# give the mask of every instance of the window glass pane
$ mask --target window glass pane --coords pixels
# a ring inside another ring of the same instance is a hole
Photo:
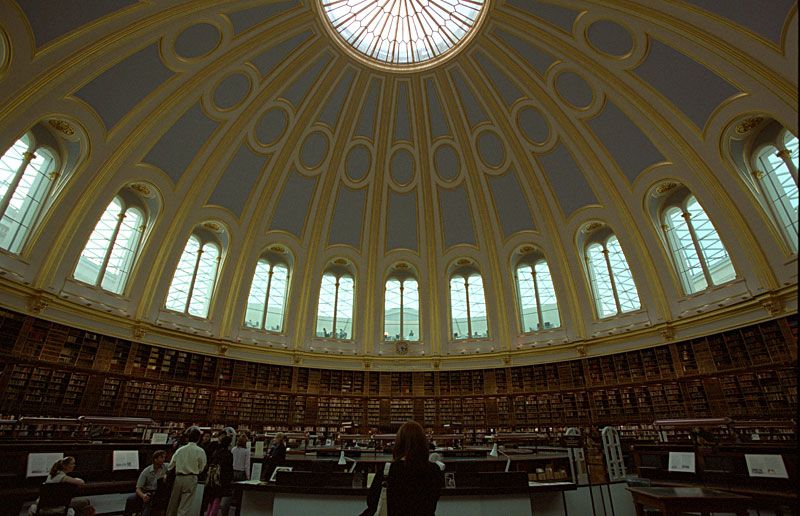
[[[466,282],[464,277],[458,276],[454,276],[450,282],[451,327],[453,339],[465,339],[469,337],[468,315],[466,293]]]
[[[789,151],[790,155],[790,160],[793,164],[796,170],[798,167],[798,138],[791,133],[787,131],[784,135],[784,147]]]
[[[83,282],[93,285],[97,283],[101,268],[112,239],[122,207],[118,199],[114,198],[101,217],[97,224],[79,258],[74,274],[74,278]]]
[[[473,338],[477,338],[488,337],[488,328],[486,310],[486,305],[482,277],[475,273],[468,278],[468,283],[471,329]]]
[[[288,268],[281,264],[273,266],[273,273],[270,285],[269,298],[267,308],[267,315],[265,329],[276,332],[282,332],[283,328],[284,314],[289,273]]]
[[[683,287],[687,294],[698,292],[707,288],[707,283],[687,224],[680,208],[674,207],[667,210],[664,215],[667,228],[666,232],[668,243],[672,252]]]
[[[597,311],[600,318],[608,317],[616,314],[617,310],[612,286],[608,268],[603,251],[603,247],[596,243],[591,245],[587,248],[588,264],[591,282],[594,290],[595,302]]]
[[[384,341],[391,341],[397,340],[401,337],[400,316],[402,307],[400,290],[401,284],[399,280],[393,279],[388,279],[385,286],[384,307]]]
[[[8,192],[9,185],[11,184],[24,159],[24,154],[28,149],[29,145],[27,135],[21,139],[16,141],[15,144],[6,151],[0,160],[0,198],[4,198]]]
[[[640,309],[640,302],[637,289],[630,270],[623,252],[616,236],[612,236],[607,242],[606,247],[609,252],[609,260],[616,287],[622,313]]]
[[[332,336],[334,325],[334,310],[336,295],[336,279],[334,275],[330,274],[324,274],[322,278],[319,297],[317,321],[316,332],[316,337],[324,337],[328,338]]]
[[[777,155],[776,147],[769,146],[761,150],[758,158],[759,166],[764,174],[759,183],[764,192],[776,218],[776,222],[781,226],[788,242],[795,252],[798,247],[798,186],[785,161]],[[797,139],[792,136],[790,140],[786,142],[787,148],[791,155],[791,160],[797,162]]]
[[[336,338],[341,339],[347,339],[351,338],[352,320],[354,297],[354,281],[352,277],[348,276],[342,276],[339,281],[339,288],[335,322]]]
[[[267,294],[267,287],[269,275],[270,264],[264,260],[259,260],[256,267],[248,298],[245,316],[245,326],[252,328],[261,328],[263,319]]]
[[[19,252],[49,190],[51,182],[50,175],[54,165],[54,160],[51,154],[45,150],[38,150],[34,158],[26,168],[12,196],[0,223],[0,247],[15,253]]]
[[[214,243],[206,243],[203,247],[189,306],[188,313],[195,316],[202,317],[207,317],[213,292],[218,267],[219,249]]]
[[[690,197],[687,206],[687,210],[691,215],[690,219],[700,246],[706,264],[714,284],[718,285],[734,279],[736,275],[729,256],[716,230],[707,214],[694,197]]]
[[[419,328],[419,295],[418,282],[413,279],[408,279],[403,282],[404,291],[403,294],[403,324],[402,333],[405,339],[409,341],[418,341],[420,333]]]
[[[535,294],[532,268],[528,265],[522,265],[517,268],[516,272],[518,292],[523,332],[532,332],[539,329],[539,317]]]
[[[200,248],[200,243],[197,237],[192,235],[188,240],[180,259],[168,292],[166,304],[166,308],[176,311],[185,312],[192,279],[195,273],[195,269],[197,262],[197,255]]]
[[[541,306],[544,329],[554,328],[560,326],[560,319],[558,309],[557,300],[551,274],[548,265],[545,261],[540,261],[535,264],[536,280]]]
[[[112,248],[108,264],[104,272],[101,284],[103,289],[119,294],[123,292],[134,261],[143,230],[144,216],[137,208],[127,210]]]

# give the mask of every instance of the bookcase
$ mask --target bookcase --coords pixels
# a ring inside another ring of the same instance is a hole
[[[206,425],[261,425],[297,431],[318,428],[334,429],[346,422],[366,429],[391,430],[410,418],[435,431],[454,423],[475,440],[491,429],[518,431],[547,428],[542,434],[557,435],[563,428],[614,425],[623,428],[623,441],[653,439],[652,422],[657,419],[727,417],[745,425],[750,420],[764,421],[764,429],[781,428],[781,438],[796,438],[792,421],[797,403],[797,318],[783,318],[699,338],[605,356],[595,356],[554,363],[481,370],[401,372],[325,370],[249,362],[154,346],[68,327],[5,310],[0,310],[0,414],[63,416],[94,415],[153,417],[162,420]]]

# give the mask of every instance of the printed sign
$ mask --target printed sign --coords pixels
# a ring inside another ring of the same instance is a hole
[[[151,439],[150,443],[153,444],[167,444],[168,434],[166,433],[154,432],[151,437]]]
[[[265,455],[264,454],[265,441],[257,441],[255,444],[255,448],[253,456],[256,458],[261,458]]]
[[[64,455],[63,453],[28,453],[27,468],[26,477],[48,476],[51,468],[56,461],[63,459]]]
[[[754,477],[784,478],[788,480],[788,474],[781,455],[773,454],[745,454],[745,459],[747,464],[749,476]]]
[[[139,456],[137,450],[113,450],[113,464],[112,471],[129,470],[139,470]]]
[[[673,472],[695,473],[695,454],[692,452],[669,452],[668,471]]]

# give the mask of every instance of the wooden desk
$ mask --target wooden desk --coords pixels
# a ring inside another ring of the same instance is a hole
[[[747,502],[751,499],[748,497],[704,488],[656,487],[627,487],[633,497],[637,516],[644,516],[644,507],[658,508],[664,516],[677,516],[684,512],[700,512],[705,516],[712,512],[731,512],[739,516],[748,516]]]

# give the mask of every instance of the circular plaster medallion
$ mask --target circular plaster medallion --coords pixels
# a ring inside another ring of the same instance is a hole
[[[219,44],[221,39],[221,35],[218,29],[214,26],[208,23],[198,23],[183,30],[178,36],[175,41],[175,53],[179,56],[186,59],[195,59],[206,56],[216,49]]]
[[[300,159],[302,165],[308,169],[315,169],[320,165],[327,155],[328,149],[328,139],[326,135],[319,131],[314,131],[308,135],[302,145]]]
[[[274,144],[283,136],[288,124],[288,114],[282,109],[274,107],[267,111],[260,117],[255,126],[255,134],[256,138],[260,144],[267,146]]]
[[[371,155],[369,150],[364,144],[359,144],[352,147],[349,151],[346,158],[345,171],[348,177],[353,181],[360,181],[365,178],[369,170],[371,162]]]

